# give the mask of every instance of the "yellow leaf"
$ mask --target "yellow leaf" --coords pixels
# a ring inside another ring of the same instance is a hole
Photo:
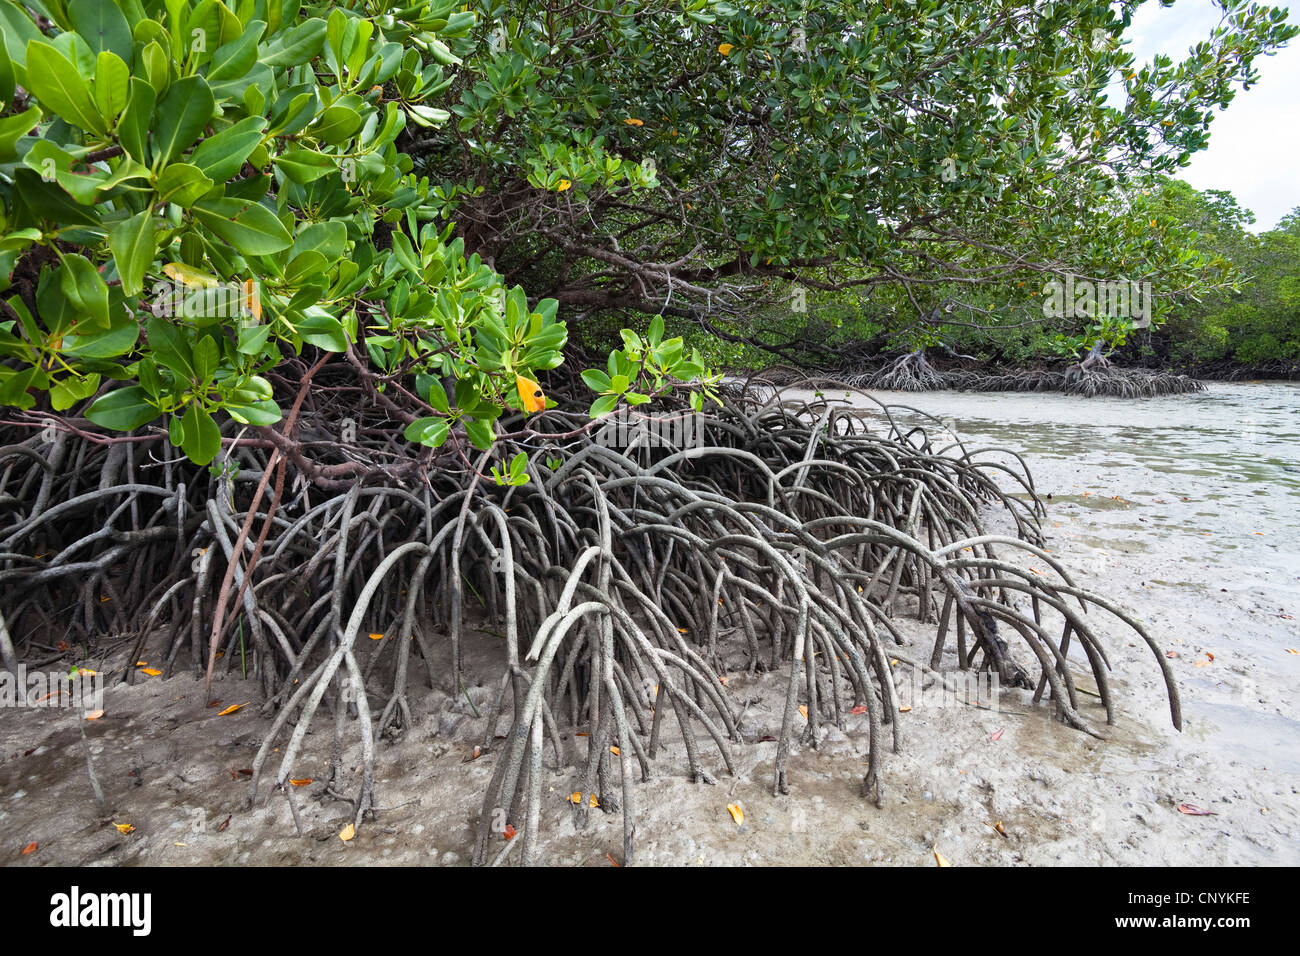
[[[902,705],[898,708],[900,712],[910,712],[913,708],[909,705]]]
[[[621,756],[621,752],[619,746],[611,746],[610,749],[611,754],[618,756]]]
[[[565,179],[561,179],[557,187],[557,192],[562,192],[568,190],[572,184],[569,180]]]
[[[164,265],[163,270],[167,276],[191,288],[211,288],[218,286],[218,279],[211,275],[184,264],[172,262]]]
[[[136,667],[143,667],[148,666],[148,662],[141,660],[136,663]]]
[[[338,833],[338,838],[345,843],[352,840],[355,835],[355,828],[353,824],[349,823]]]
[[[114,823],[115,828],[122,834],[128,834],[134,831],[135,827],[130,824],[118,823]]]
[[[639,127],[644,125],[643,121],[639,119],[635,118],[628,118],[623,121],[627,125]]]
[[[260,320],[262,313],[260,298],[255,287],[254,280],[250,279],[241,284],[242,304],[246,306],[248,310],[256,320]]]
[[[589,795],[589,806],[592,808],[599,808],[599,804],[597,796],[593,793]]]
[[[524,411],[531,413],[544,410],[546,406],[546,398],[537,382],[524,376],[516,375],[516,386]]]
[[[149,676],[158,676],[162,674],[162,671],[158,669],[150,667],[142,668],[143,673]]]
[[[372,640],[379,640],[384,637],[384,633],[369,633],[368,637]]]
[[[236,704],[228,707],[219,712],[217,716],[224,716],[232,714],[242,708],[246,704]]]
[[[677,629],[680,633],[685,634],[689,633],[689,630],[685,628],[678,627]]]
[[[97,709],[86,714],[85,719],[88,720],[97,720],[103,717],[105,712],[103,709]]]
[[[808,709],[806,705],[799,705],[798,710],[805,720],[809,719],[808,718]]]
[[[951,867],[951,863],[937,850],[937,846],[936,848],[932,848],[936,863],[940,867]]]
[[[718,46],[718,52],[727,57],[734,48],[734,46],[729,43],[723,43]]]
[[[310,785],[313,781],[313,778],[308,778],[292,779],[292,777],[289,781],[291,785],[298,787]]]
[[[744,813],[742,808],[738,803],[727,804],[727,809],[730,813],[734,821],[738,825],[743,824],[744,818]]]
[[[570,802],[576,805],[581,803],[582,795],[580,791],[574,791],[570,796]]]

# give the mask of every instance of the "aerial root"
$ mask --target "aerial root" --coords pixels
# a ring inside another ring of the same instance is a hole
[[[300,828],[290,782],[322,705],[334,716],[326,794],[348,799],[356,826],[380,811],[375,785],[376,740],[400,736],[419,721],[419,683],[459,700],[470,676],[489,687],[481,747],[496,762],[481,804],[472,859],[490,864],[511,826],[522,864],[540,860],[546,819],[543,786],[568,773],[580,826],[593,807],[623,816],[623,862],[632,863],[638,815],[655,763],[670,755],[686,778],[705,786],[738,771],[733,749],[753,739],[727,679],[778,670],[783,693],[771,783],[774,794],[793,790],[789,761],[798,745],[817,745],[827,725],[865,727],[869,749],[862,794],[881,802],[886,748],[901,747],[900,701],[891,661],[927,672],[982,672],[1050,702],[1062,721],[1095,734],[1067,657],[1072,647],[1087,661],[1109,724],[1117,717],[1100,622],[1131,628],[1153,649],[1165,680],[1175,726],[1180,722],[1176,687],[1155,642],[1133,615],[1084,589],[1040,545],[1043,508],[1024,463],[1012,453],[970,447],[916,409],[881,405],[873,412],[830,401],[797,402],[763,390],[732,391],[723,407],[699,418],[698,441],[687,448],[610,448],[578,429],[586,413],[552,410],[531,420],[529,484],[503,488],[480,479],[487,467],[441,458],[421,485],[399,477],[336,485],[296,480],[251,506],[274,452],[268,444],[235,444],[227,467],[214,473],[179,463],[153,435],[105,446],[73,435],[52,446],[35,437],[4,435],[0,456],[0,658],[8,668],[61,640],[98,658],[117,647],[200,678],[208,663],[258,681],[270,727],[254,760],[247,803],[258,800],[268,762]],[[925,652],[908,656],[899,622],[908,615],[934,635]],[[338,452],[350,461],[391,459],[393,445],[379,439]],[[983,518],[991,507],[1009,516],[1012,534],[985,534]],[[305,409],[302,427],[329,434],[330,411]],[[214,640],[210,633],[228,568],[227,614]],[[928,376],[926,365],[910,359],[897,374]],[[517,448],[505,438],[495,453],[512,456]],[[136,481],[120,480],[132,461]]]

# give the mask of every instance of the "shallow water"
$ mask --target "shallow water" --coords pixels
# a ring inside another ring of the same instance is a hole
[[[1086,585],[1122,598],[1150,623],[1174,654],[1199,657],[1199,662],[1176,667],[1188,721],[1183,740],[1200,740],[1206,757],[1262,770],[1300,773],[1300,720],[1292,687],[1300,674],[1300,629],[1300,385],[1289,383],[1211,383],[1204,393],[1135,400],[1018,393],[872,393],[883,402],[908,404],[940,419],[970,447],[1012,448],[1026,458],[1041,496],[1051,495],[1046,526],[1050,548],[1086,577]]]

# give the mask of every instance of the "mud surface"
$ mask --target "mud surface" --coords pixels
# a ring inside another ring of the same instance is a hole
[[[847,716],[845,731],[826,727],[816,747],[798,744],[790,766],[791,795],[772,796],[772,766],[785,674],[729,674],[728,690],[745,708],[735,779],[727,776],[716,752],[704,750],[718,786],[689,783],[681,740],[659,755],[654,779],[638,786],[636,863],[668,865],[839,864],[935,865],[935,849],[954,865],[1295,864],[1300,861],[1300,724],[1295,691],[1300,667],[1300,529],[1300,388],[1293,385],[1212,384],[1206,394],[1125,402],[1046,395],[933,393],[880,396],[926,409],[974,446],[1008,446],[1026,455],[1041,495],[1049,494],[1048,549],[1083,580],[1147,622],[1170,658],[1184,696],[1184,732],[1172,730],[1156,664],[1118,624],[1105,628],[1121,716],[1102,741],[1069,729],[1023,691],[1004,691],[995,701],[935,693],[901,674],[903,751],[886,759],[883,808],[858,796],[866,754],[865,716]],[[244,809],[253,757],[270,725],[236,666],[217,683],[218,707],[205,706],[202,684],[185,674],[108,686],[101,719],[84,723],[73,709],[0,708],[0,865],[467,864],[483,791],[497,758],[490,743],[478,756],[500,665],[500,640],[483,630],[467,658],[466,692],[454,696],[425,687],[422,667],[412,667],[411,699],[416,724],[398,740],[378,743],[377,799],[382,811],[347,843],[339,839],[359,784],[360,745],[355,728],[346,727],[343,769],[326,790],[334,721],[323,709],[291,774],[303,829],[298,837],[286,797],[269,789],[279,764],[268,764],[253,809]],[[556,865],[622,864],[621,817],[592,809],[581,831],[569,795],[580,785],[578,768],[549,771],[544,791],[542,859]],[[111,812],[101,815],[88,781],[87,745]],[[136,662],[111,659],[91,664],[110,674]],[[586,738],[569,738],[569,760],[585,755]],[[517,850],[503,838],[493,845],[509,864]],[[1192,817],[1177,810],[1189,803],[1215,814]],[[1089,719],[1104,727],[1101,707],[1084,705]],[[743,808],[743,824],[735,822],[727,804]],[[920,625],[904,622],[904,632],[920,638]]]

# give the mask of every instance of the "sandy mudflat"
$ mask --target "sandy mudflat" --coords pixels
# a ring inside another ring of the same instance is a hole
[[[1297,393],[1236,386],[1206,397],[1200,417],[1184,426],[1156,405],[1136,414],[1102,404],[1073,419],[1049,396],[908,396],[900,398],[948,417],[963,437],[1025,450],[1041,493],[1049,494],[1049,550],[1091,586],[1147,621],[1173,665],[1184,699],[1185,731],[1173,731],[1152,653],[1117,621],[1104,627],[1121,717],[1112,728],[1095,702],[1084,711],[1110,738],[1100,741],[1058,723],[1024,691],[1004,691],[991,710],[924,693],[903,674],[903,752],[886,756],[884,807],[876,808],[857,795],[866,757],[865,717],[848,716],[845,731],[825,729],[817,747],[798,745],[790,766],[791,795],[772,796],[772,741],[733,746],[738,776],[726,777],[716,751],[704,749],[719,786],[686,781],[684,747],[669,734],[652,782],[638,785],[637,862],[662,865],[817,864],[935,865],[934,848],[954,865],[1161,864],[1295,864],[1300,861],[1300,731],[1295,690],[1300,673],[1300,606],[1298,485],[1285,477],[1295,464],[1295,435],[1275,423],[1292,421]],[[377,800],[383,811],[347,845],[336,837],[349,818],[349,805],[322,792],[334,720],[322,711],[291,777],[314,781],[293,789],[307,834],[297,838],[285,797],[270,791],[271,763],[254,810],[242,810],[252,759],[269,724],[254,704],[221,718],[220,708],[254,699],[253,683],[225,677],[215,691],[222,707],[205,708],[202,685],[187,675],[108,687],[104,718],[85,725],[112,814],[105,822],[92,800],[76,713],[64,709],[0,709],[0,864],[466,864],[482,795],[498,753],[471,758],[495,689],[484,686],[497,671],[494,640],[486,635],[466,662],[470,701],[423,689],[420,668],[412,667],[413,726],[399,742],[378,745]],[[621,817],[592,810],[586,830],[577,831],[569,795],[579,785],[577,768],[548,773],[543,799],[543,860],[561,865],[604,865],[623,860]],[[1276,414],[1259,412],[1266,439],[1254,438],[1261,469],[1236,479],[1239,456],[1200,448],[1187,431],[1235,402],[1257,409],[1277,402]],[[745,707],[741,729],[751,741],[779,733],[784,672],[747,677],[742,668],[729,676],[727,691]],[[349,727],[344,764],[350,769],[361,761],[357,732]],[[355,794],[360,772],[344,771],[337,787]],[[568,739],[572,761],[585,754],[586,738]],[[1186,802],[1215,813],[1191,817],[1176,810]],[[744,824],[734,822],[727,803],[743,807]],[[913,621],[903,630],[919,639],[925,632]],[[133,662],[108,660],[106,673]],[[1079,687],[1093,687],[1080,665]]]

